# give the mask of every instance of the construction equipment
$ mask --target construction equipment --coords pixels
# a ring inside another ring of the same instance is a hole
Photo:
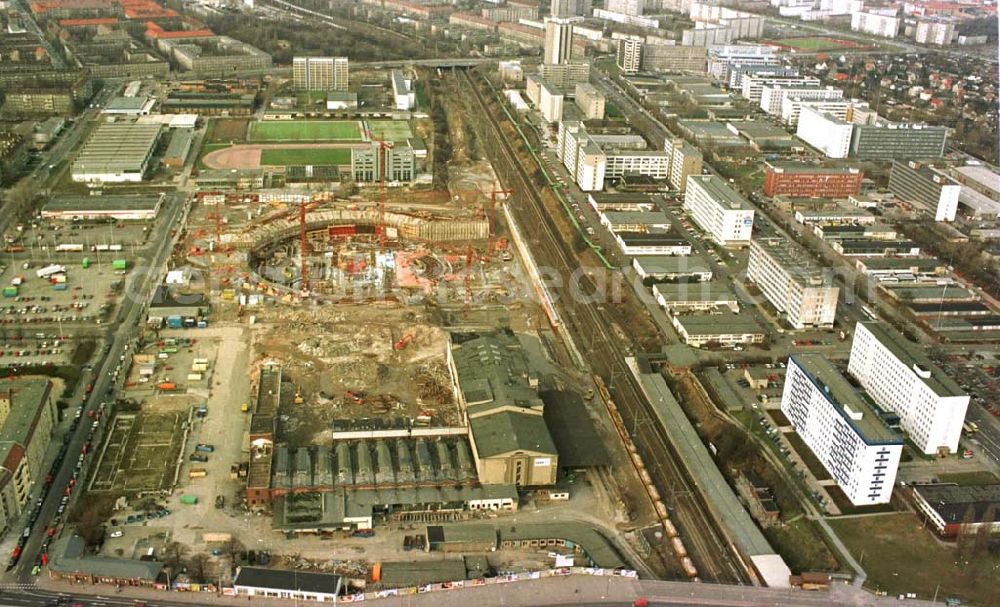
[[[394,350],[399,351],[404,349],[413,339],[414,335],[412,334],[407,334],[399,340],[394,343]]]
[[[497,195],[501,194],[506,196],[511,194],[512,190],[494,188],[491,193],[491,204],[489,220],[489,245],[487,248],[487,260],[489,260],[489,256],[491,256],[494,249],[494,239],[496,235],[496,217]]]
[[[317,206],[320,201],[301,202],[298,208],[300,251],[301,292],[306,293],[310,292],[309,267],[308,255],[309,245],[306,230],[306,215],[309,210]]]
[[[354,402],[355,404],[362,405],[365,403],[364,392],[356,392],[349,390],[345,392],[345,396]]]
[[[385,211],[386,201],[386,193],[385,176],[387,167],[386,150],[393,147],[393,143],[375,136],[371,130],[366,127],[365,132],[369,140],[377,143],[379,148],[377,163],[380,188],[379,211],[379,216],[378,225],[376,231],[379,237],[380,248],[384,248],[386,240]]]

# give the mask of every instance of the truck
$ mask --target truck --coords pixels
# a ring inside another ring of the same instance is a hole
[[[112,261],[112,269],[116,271],[123,271],[127,269],[127,261],[123,259],[117,259]]]
[[[163,382],[158,384],[157,388],[162,391],[173,391],[177,389],[176,383],[171,382]]]
[[[65,291],[68,289],[68,285],[65,283],[57,283],[53,284],[53,289],[57,291]]]
[[[187,381],[200,381],[204,378],[203,377],[202,373],[189,373],[186,377]]]
[[[36,271],[36,276],[39,278],[45,278],[54,274],[67,272],[65,266],[57,264],[52,264],[41,268]]]
[[[189,472],[189,478],[194,479],[199,478],[203,478],[207,476],[207,470],[203,468],[192,468]]]
[[[191,370],[192,372],[201,373],[205,372],[209,369],[207,364],[193,363]]]
[[[192,462],[193,461],[204,463],[208,462],[209,459],[208,456],[202,453],[192,453],[189,458]]]
[[[199,452],[211,453],[214,452],[214,445],[202,443],[196,444],[195,450]]]
[[[84,252],[84,244],[59,244],[55,246],[55,252]]]
[[[208,412],[207,405],[201,405],[197,407],[195,412],[197,417],[203,418],[207,416]]]
[[[224,508],[225,503],[225,499],[223,495],[217,495],[215,499],[215,507],[216,509],[220,509]]]
[[[167,317],[166,322],[168,328],[182,328],[182,320],[181,316],[177,315],[172,315]]]
[[[187,505],[193,505],[197,504],[198,500],[197,496],[191,495],[182,495],[180,499],[180,503]],[[194,470],[191,471],[194,472]]]
[[[10,298],[17,297],[19,291],[17,286],[8,286],[3,289],[3,296]]]

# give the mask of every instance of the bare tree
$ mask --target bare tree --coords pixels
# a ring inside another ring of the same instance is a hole
[[[982,519],[977,526],[973,549],[973,555],[982,555],[987,551],[992,533],[993,524],[996,519],[997,509],[997,505],[992,503],[987,506]]]
[[[187,572],[192,581],[199,583],[205,583],[209,572],[210,563],[210,558],[207,554],[199,552],[191,555],[186,562]]]
[[[231,563],[235,565],[238,561],[240,554],[246,550],[244,545],[238,538],[231,538],[225,542],[222,548],[222,552],[229,557]]]
[[[187,546],[176,541],[172,541],[165,546],[162,552],[162,561],[164,565],[172,570],[176,571],[188,550]]]

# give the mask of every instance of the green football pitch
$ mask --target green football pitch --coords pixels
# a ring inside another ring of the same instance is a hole
[[[354,121],[263,121],[252,123],[249,137],[250,141],[358,141],[362,139],[359,123]]]
[[[280,148],[276,149],[262,149],[260,165],[265,166],[299,166],[310,165],[315,166],[346,165],[351,163],[351,150],[347,148]]]
[[[400,142],[413,137],[412,133],[407,122],[402,120],[380,120],[376,121],[367,121],[366,126],[374,137],[388,141]]]

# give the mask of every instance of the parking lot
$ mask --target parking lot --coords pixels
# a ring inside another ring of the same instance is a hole
[[[113,271],[110,260],[105,264],[90,263],[88,268],[82,268],[82,263],[72,266],[64,264],[42,264],[25,261],[13,268],[9,267],[0,274],[4,287],[13,287],[0,301],[0,328],[19,328],[29,325],[101,324],[107,321],[118,300],[124,285],[125,271]],[[38,271],[51,266],[60,266],[64,268],[65,283],[53,283],[51,278],[38,276]],[[66,334],[61,329],[58,334]]]

